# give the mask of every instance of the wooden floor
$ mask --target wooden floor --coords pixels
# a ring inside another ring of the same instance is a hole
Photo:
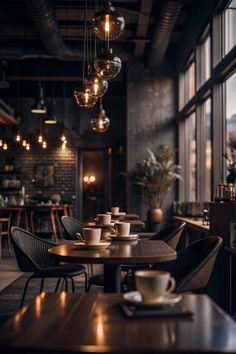
[[[14,256],[12,257],[9,256],[7,252],[7,251],[4,250],[2,260],[0,264],[0,291],[2,290],[19,277],[23,274],[19,270]]]

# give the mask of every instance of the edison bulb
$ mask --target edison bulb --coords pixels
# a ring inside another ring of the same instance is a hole
[[[98,97],[102,97],[106,92],[108,88],[108,82],[95,73],[91,73],[87,76],[86,81],[86,87],[92,96],[98,98]]]
[[[87,85],[80,85],[74,92],[74,96],[77,104],[82,108],[86,108],[87,109],[92,107],[96,104],[97,100],[97,97],[93,96],[90,91]]]
[[[100,11],[96,13],[92,19],[92,26],[95,33],[99,38],[106,41],[118,39],[122,34],[124,30],[125,26],[125,21],[123,16],[116,12],[115,8],[114,8],[110,2],[108,2],[106,6]]]

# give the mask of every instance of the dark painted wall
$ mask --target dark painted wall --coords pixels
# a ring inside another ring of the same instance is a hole
[[[164,76],[156,72],[151,72],[139,62],[133,63],[128,66],[127,97],[127,169],[129,172],[134,168],[135,164],[146,156],[147,148],[154,148],[161,144],[165,144],[175,149],[176,126],[175,109],[176,96],[175,93],[174,79],[168,73]],[[128,193],[128,209],[136,212],[141,215],[145,219],[148,206],[140,202],[140,198],[131,186]],[[173,190],[164,203],[165,221],[170,217],[170,211],[172,202],[175,198]]]

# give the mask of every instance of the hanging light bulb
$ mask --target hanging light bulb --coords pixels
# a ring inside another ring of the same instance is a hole
[[[88,89],[87,85],[80,84],[78,88],[74,91],[74,96],[76,100],[76,103],[82,108],[89,108],[93,107],[96,103],[97,101],[97,97],[91,95],[89,88]]]
[[[124,17],[117,13],[115,9],[112,5],[111,2],[107,1],[107,3],[105,7],[100,11],[96,13],[92,19],[92,26],[95,33],[99,38],[106,41],[118,39],[122,34],[124,30],[125,26],[125,22]]]
[[[27,141],[25,140],[22,141],[22,146],[25,147],[26,147],[27,143]]]
[[[21,141],[21,137],[19,133],[19,131],[16,136],[16,141],[19,142]]]
[[[41,133],[39,133],[38,138],[39,139],[37,139],[39,143],[42,143],[43,141],[43,137]]]
[[[65,150],[67,145],[67,141],[64,141],[61,146],[61,149],[64,150]]]
[[[42,143],[42,148],[45,149],[47,148],[47,143],[48,142],[44,141]]]
[[[32,113],[43,114],[45,114],[47,110],[44,100],[44,94],[42,86],[41,85],[39,81],[38,88],[38,94],[35,100],[35,102],[32,107],[31,110]]]
[[[4,146],[3,145],[3,141],[4,140],[0,139],[0,147]]]
[[[104,52],[97,57],[94,62],[94,66],[96,71],[100,77],[106,80],[109,80],[114,78],[118,75],[120,71],[122,66],[121,59],[117,56],[113,54],[113,52],[112,48],[107,48]]]
[[[66,137],[64,133],[62,133],[61,140],[62,142],[66,141]]]
[[[100,104],[98,113],[93,116],[92,117],[90,122],[91,124],[92,130],[97,133],[104,133],[108,130],[110,123],[110,121],[106,114],[105,110],[103,109],[102,102],[102,98],[100,98]]]
[[[26,147],[27,152],[28,151],[32,148],[31,147],[29,143],[27,143],[25,149]]]
[[[100,77],[99,77],[97,73],[89,73],[86,79],[85,80],[86,84],[86,88],[87,88],[89,93],[94,97],[99,98],[97,97],[102,97],[106,92],[108,88],[108,82],[102,78]]]
[[[3,146],[3,150],[7,150],[8,148],[8,147],[7,143],[4,143]]]

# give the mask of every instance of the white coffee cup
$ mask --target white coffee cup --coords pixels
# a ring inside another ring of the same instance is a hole
[[[130,232],[130,223],[128,222],[116,222],[115,224],[115,228],[117,235],[121,237],[124,236],[129,236]]]
[[[112,206],[111,211],[113,215],[118,215],[119,213],[120,208],[118,207],[113,207]]]
[[[137,290],[140,292],[144,301],[154,301],[158,299],[160,300],[165,294],[172,292],[175,288],[176,284],[174,279],[169,272],[164,271],[152,270],[141,270],[135,272],[135,282]]]
[[[97,214],[97,220],[98,224],[106,225],[110,225],[111,223],[111,215],[107,214]]]
[[[83,237],[80,233],[76,233],[76,234],[80,240],[87,244],[97,244],[100,242],[101,236],[101,228],[83,228]]]

